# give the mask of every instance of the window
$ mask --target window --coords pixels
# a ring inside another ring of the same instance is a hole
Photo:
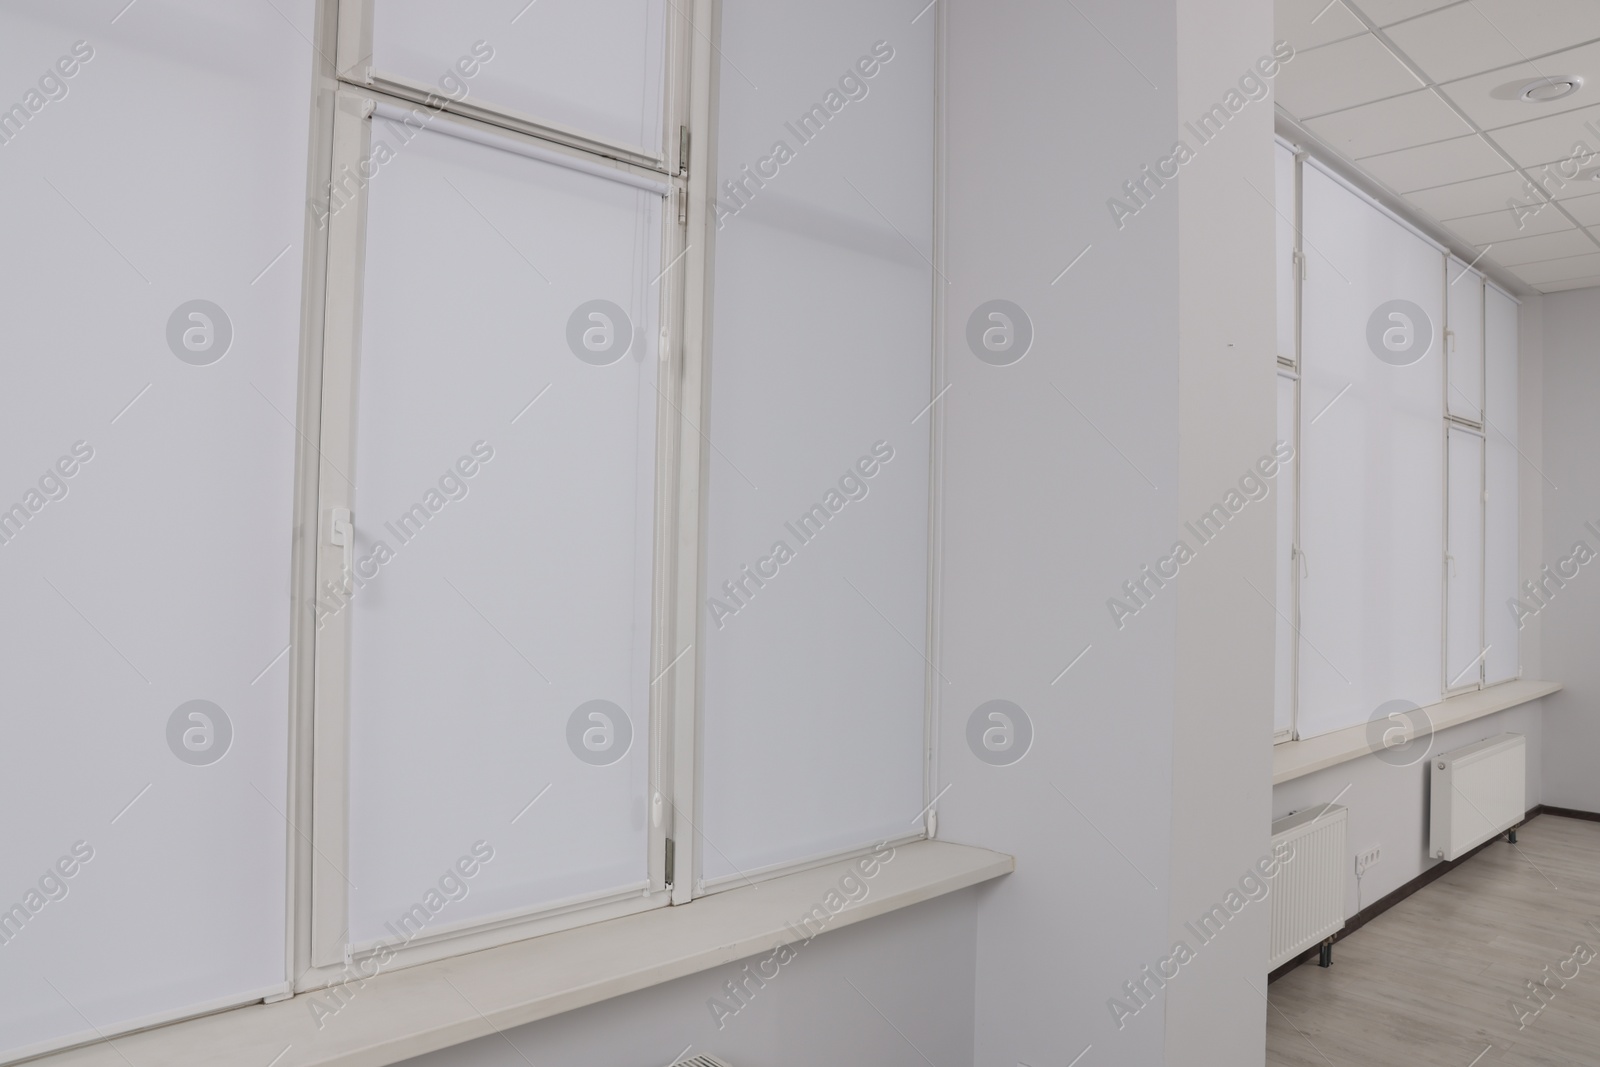
[[[1300,572],[1297,544],[1299,445],[1299,300],[1302,250],[1300,246],[1299,193],[1300,169],[1295,148],[1279,140],[1274,147],[1276,211],[1277,406],[1277,440],[1290,446],[1292,458],[1282,463],[1277,477],[1275,611],[1275,655],[1274,742],[1288,741],[1294,737],[1296,686],[1298,583]]]
[[[319,490],[316,752],[311,957],[322,980],[372,954],[415,960],[646,908],[925,832],[932,436],[933,330],[933,18],[911,29],[888,4],[846,5],[820,22],[815,7],[723,4],[716,131],[693,129],[687,103],[695,33],[658,2],[527,10],[532,26],[506,26],[487,5],[378,4],[341,22],[343,73],[335,122]],[[698,136],[715,155],[716,189],[681,154]],[[474,882],[429,908],[427,894],[460,863]],[[568,54],[548,40],[591,42]],[[762,94],[740,74],[761,71]]]
[[[355,516],[353,538],[328,529],[318,563],[336,589],[351,566],[358,588],[319,630],[317,728],[335,756],[317,769],[318,820],[313,961],[327,969],[394,944],[414,958],[649,907],[925,831],[931,418],[913,420],[932,398],[933,19],[910,29],[887,4],[847,5],[819,23],[815,8],[722,5],[716,131],[691,129],[685,69],[694,34],[655,2],[590,11],[611,37],[576,80],[537,63],[515,32],[501,54],[475,4],[442,15],[428,5],[381,6],[341,32],[371,35],[371,76],[357,65],[340,100],[335,174],[386,157],[330,237],[336,284],[361,308],[360,320],[329,329],[322,455],[350,473],[321,478],[324,517]],[[434,877],[474,847],[493,851],[471,893],[414,931],[403,917]],[[704,185],[704,252],[694,255],[684,145],[704,136],[720,182]],[[427,69],[457,99],[429,113]],[[426,508],[435,470],[459,489]],[[540,25],[526,30],[593,40],[580,26]],[[696,328],[707,336],[704,354],[682,340]],[[362,36],[339,54],[369,55]],[[760,96],[740,72],[762,71]],[[387,535],[394,564],[375,558]]]
[[[913,22],[887,3],[780,4],[739,0],[723,3],[720,46],[729,61],[720,78],[716,250],[708,419],[717,446],[708,455],[702,658],[701,874],[708,888],[741,884],[761,871],[923,832],[930,688],[938,683],[928,650],[934,315],[934,18]],[[738,71],[761,72],[759,93]]]
[[[1277,529],[1275,598],[1276,604],[1275,661],[1277,665],[1275,690],[1274,735],[1277,741],[1289,740],[1293,737],[1295,698],[1295,664],[1297,652],[1296,589],[1300,575],[1295,545],[1295,525],[1298,513],[1298,452],[1295,457],[1281,464],[1278,475],[1276,517]],[[1298,409],[1299,383],[1297,369],[1280,364],[1277,379],[1277,431],[1279,440],[1294,446],[1298,438]]]
[[[1280,322],[1298,327],[1298,345],[1280,342],[1280,426],[1289,407],[1287,378],[1298,371],[1298,499],[1280,499],[1278,697],[1278,740],[1286,739],[1284,705],[1292,693],[1292,736],[1303,738],[1361,724],[1402,702],[1419,706],[1518,675],[1515,617],[1499,606],[1516,595],[1516,303],[1474,271],[1314,162],[1299,160],[1297,183],[1283,177],[1285,149],[1280,145],[1279,190],[1299,189],[1279,227],[1298,216],[1300,228],[1280,237],[1280,261],[1296,239],[1301,266],[1279,290]]]
[[[529,9],[516,24],[494,4],[394,4],[344,16],[338,55],[363,57],[340,73],[328,215],[329,270],[321,413],[311,960],[326,978],[363,956],[419,958],[669,902],[672,780],[666,772],[671,708],[655,683],[671,659],[671,555],[680,491],[669,462],[682,442],[676,385],[682,374],[683,275],[666,269],[686,251],[681,148],[661,131],[684,124],[685,40],[657,2]]]
[[[1486,395],[1484,415],[1486,447],[1485,470],[1485,610],[1483,682],[1484,686],[1521,677],[1518,637],[1520,622],[1512,606],[1518,595],[1518,563],[1519,465],[1518,430],[1519,303],[1494,285],[1485,285]]]
[[[935,118],[938,12],[916,21],[887,1],[801,5],[726,0],[715,28],[662,0],[603,0],[577,5],[299,0],[236,16],[179,1],[134,7],[97,32],[121,47],[117,81],[99,81],[99,51],[54,4],[12,4],[0,18],[0,55],[21,70],[76,55],[74,94],[104,93],[89,107],[53,103],[8,142],[0,185],[41,209],[14,236],[39,275],[14,282],[17,327],[53,351],[64,321],[83,326],[66,356],[7,366],[7,470],[44,503],[0,529],[12,685],[39,712],[0,781],[18,811],[56,795],[6,851],[45,903],[0,928],[6,962],[95,955],[94,976],[57,996],[25,965],[0,974],[0,1059],[116,1033],[669,904],[929,832],[937,462]],[[105,169],[93,153],[131,130],[165,145]],[[82,705],[122,708],[110,734],[86,741],[73,726]],[[184,157],[197,179],[178,188],[143,161]],[[151,112],[139,105],[178,81],[205,89]],[[181,260],[159,261],[174,225],[193,235]],[[64,303],[63,275],[80,278],[93,308]],[[148,45],[181,33],[198,65]]]
[[[291,582],[307,165],[314,4],[220,5],[194,0],[137,5],[126,13],[39,1],[0,7],[0,59],[26,115],[0,126],[0,188],[20,210],[6,224],[6,357],[0,365],[0,651],[6,682],[7,743],[0,750],[0,802],[10,814],[0,864],[0,1061],[287,991],[289,804]]]

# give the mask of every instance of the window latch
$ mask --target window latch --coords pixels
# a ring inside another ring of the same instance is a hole
[[[342,570],[345,575],[354,575],[354,564],[355,542],[351,508],[333,508],[329,510],[328,533],[328,543],[333,546],[342,548]]]

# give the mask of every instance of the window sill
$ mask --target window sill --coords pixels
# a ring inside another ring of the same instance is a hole
[[[31,1062],[38,1067],[252,1067],[380,1067],[768,951],[777,943],[798,940],[792,928],[831,892],[855,861],[842,861],[697,899],[686,905],[662,908],[379,975],[359,987],[351,982],[338,1015],[317,1017],[310,1002],[332,1003],[326,990],[270,1004],[255,1004],[122,1037],[45,1056]],[[867,881],[868,896],[833,915],[828,931],[1005,875],[1014,869],[1014,859],[988,850],[941,841],[919,841],[896,848],[894,858]]]
[[[1285,742],[1274,747],[1272,784],[1276,785],[1380,751],[1383,746],[1373,744],[1368,734],[1368,727],[1364,724],[1301,741]],[[1561,683],[1535,680],[1515,680],[1451,697],[1424,708],[1435,733],[1529,702],[1560,690]]]

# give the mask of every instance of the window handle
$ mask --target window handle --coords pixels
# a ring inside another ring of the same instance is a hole
[[[344,576],[353,576],[355,545],[351,508],[333,508],[329,510],[328,544],[342,548],[342,572]]]
[[[1446,552],[1445,557],[1447,565],[1447,574],[1450,578],[1455,576],[1455,561],[1452,554]]]

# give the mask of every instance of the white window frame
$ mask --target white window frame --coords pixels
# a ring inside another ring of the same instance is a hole
[[[379,945],[347,945],[349,612],[339,612],[317,630],[314,603],[323,584],[342,575],[342,551],[327,538],[329,511],[354,504],[343,475],[355,462],[353,369],[360,342],[367,196],[363,185],[355,202],[329,214],[330,180],[367,158],[376,108],[437,108],[428,128],[501,139],[592,171],[596,167],[663,185],[660,353],[651,653],[651,789],[662,797],[663,819],[651,828],[647,892],[432,931],[394,950],[381,969],[406,967],[690,900],[703,894],[696,843],[700,801],[697,771],[703,523],[711,454],[706,429],[714,219],[718,0],[667,4],[661,156],[484,103],[449,101],[421,85],[372,69],[372,0],[318,0],[319,75],[314,117],[304,334],[295,554],[294,716],[290,758],[291,826],[288,951],[293,993],[321,989],[370,970]],[[929,558],[924,743],[926,822],[891,845],[936,835],[940,526],[943,414],[935,403],[930,414]],[[944,13],[936,11],[934,259],[943,262]],[[944,380],[943,295],[935,269],[929,398],[936,398]],[[871,847],[774,867],[764,878],[790,874],[870,851]]]
[[[687,122],[684,112],[690,73],[701,74],[710,69],[699,66],[701,57],[690,55],[688,37],[698,35],[694,29],[684,24],[686,17],[677,3],[668,3],[664,64],[662,154],[648,153],[630,145],[510,109],[465,100],[449,102],[446,111],[479,120],[504,129],[526,134],[540,141],[564,146],[588,155],[613,159],[663,173],[677,160],[682,145],[674,133]],[[377,0],[336,0],[340,12],[336,56],[339,79],[348,85],[373,91],[394,99],[421,104],[439,95],[432,87],[374,68],[372,53],[373,10]],[[706,41],[693,42],[700,51]]]
[[[1449,436],[1452,429],[1475,436],[1482,442],[1477,481],[1477,500],[1481,540],[1486,540],[1487,508],[1485,493],[1488,438],[1482,426],[1466,419],[1446,415],[1442,431],[1445,441],[1446,456],[1444,473],[1445,527],[1443,626],[1443,657],[1441,667],[1441,687],[1442,699],[1484,688],[1485,603],[1486,551],[1479,551],[1479,599],[1477,615],[1477,636],[1478,658],[1462,673],[1467,680],[1454,683],[1450,670],[1450,607],[1449,590],[1450,568],[1458,566],[1453,554],[1449,527],[1451,503]]]
[[[690,782],[694,805],[680,810],[695,812],[675,844],[679,875],[674,884],[674,905],[870,854],[879,845],[897,846],[938,837],[940,688],[944,680],[939,668],[941,642],[942,502],[944,425],[943,405],[935,402],[947,385],[945,333],[945,211],[946,5],[935,4],[929,14],[934,20],[933,124],[934,130],[931,301],[931,339],[928,416],[930,433],[927,604],[925,623],[923,825],[887,841],[785,862],[706,883],[695,828],[702,824],[703,810],[693,760],[684,755],[680,772]],[[688,297],[692,311],[688,328],[701,356],[692,369],[697,378],[691,412],[686,382],[684,416],[692,425],[703,426],[709,403],[709,379],[704,370],[710,359],[716,220],[712,207],[717,195],[715,167],[717,141],[716,102],[723,63],[708,61],[708,79],[696,82],[692,112],[698,133],[691,135],[695,165],[689,177],[689,232],[699,236],[689,254]],[[682,553],[679,588],[699,591],[679,602],[681,632],[698,633],[705,594],[698,570],[704,533],[696,527],[696,551]],[[685,442],[684,489],[698,503],[702,523],[712,455],[700,434]],[[675,739],[679,752],[698,750],[698,676],[703,667],[703,644],[696,641],[694,678],[683,676],[680,706],[696,708],[695,721],[680,721]],[[720,60],[720,0],[703,0],[714,13],[709,25],[696,16],[696,26],[706,26],[708,35],[695,43]],[[692,450],[696,463],[692,473],[687,460]]]
[[[1445,261],[1446,324],[1441,337],[1445,345],[1444,406],[1443,432],[1446,440],[1444,561],[1447,568],[1454,564],[1449,535],[1450,489],[1448,441],[1451,427],[1475,434],[1484,441],[1483,455],[1478,477],[1480,529],[1485,542],[1479,561],[1478,656],[1476,671],[1469,681],[1452,685],[1449,660],[1449,573],[1445,571],[1443,613],[1443,657],[1441,665],[1441,693],[1445,698],[1485,688],[1487,550],[1486,539],[1488,515],[1486,495],[1488,439],[1485,419],[1488,407],[1487,384],[1487,278],[1463,262],[1463,273],[1451,278],[1456,257],[1447,254]],[[1455,285],[1465,283],[1479,286],[1479,335],[1485,352],[1479,363],[1479,416],[1477,420],[1451,413],[1449,353],[1456,340],[1450,308],[1450,298]]]
[[[1288,671],[1290,678],[1290,722],[1287,730],[1275,730],[1273,741],[1274,746],[1298,739],[1300,628],[1299,608],[1303,558],[1300,549],[1300,472],[1302,467],[1300,434],[1301,414],[1300,364],[1303,347],[1301,302],[1305,265],[1303,233],[1303,168],[1307,153],[1303,148],[1279,136],[1275,142],[1293,153],[1294,197],[1292,218],[1282,215],[1281,205],[1276,209],[1279,216],[1290,222],[1293,232],[1293,353],[1289,357],[1279,353],[1276,361],[1278,376],[1290,378],[1294,383],[1294,414],[1291,445],[1294,449],[1293,474],[1294,507],[1291,540],[1291,584],[1288,604],[1276,606],[1289,622],[1294,639],[1291,643],[1289,662],[1275,667]]]
[[[1294,447],[1293,469],[1290,478],[1294,494],[1293,525],[1290,541],[1290,579],[1289,604],[1276,606],[1289,624],[1293,636],[1288,663],[1275,665],[1289,673],[1290,714],[1288,729],[1274,731],[1273,744],[1277,745],[1297,739],[1298,671],[1300,648],[1299,590],[1302,560],[1299,547],[1299,502],[1301,394],[1299,364],[1280,357],[1277,362],[1276,374],[1293,382],[1294,410],[1290,444]],[[1296,323],[1296,338],[1298,347],[1298,322]],[[1299,238],[1297,229],[1296,240],[1298,245]]]
[[[1442,347],[1442,433],[1447,445],[1450,428],[1464,429],[1485,439],[1484,468],[1479,472],[1480,502],[1485,538],[1488,524],[1487,473],[1488,413],[1492,402],[1488,394],[1487,309],[1489,288],[1505,291],[1463,260],[1464,273],[1471,274],[1482,290],[1480,331],[1486,351],[1480,368],[1482,401],[1479,419],[1450,414],[1448,348]],[[1296,379],[1297,437],[1300,426],[1300,377],[1303,348],[1302,294],[1306,271],[1303,244],[1303,178],[1306,161],[1313,158],[1306,149],[1280,136],[1277,143],[1294,150],[1296,199],[1293,224],[1295,237],[1294,314],[1295,351],[1293,358],[1277,357],[1278,373]],[[1440,672],[1440,699],[1486,689],[1521,677],[1521,671],[1511,679],[1488,680],[1486,658],[1488,595],[1488,562],[1486,548],[1481,561],[1479,628],[1478,644],[1480,651],[1476,676],[1452,687],[1449,675],[1448,612],[1448,574],[1445,579],[1440,606],[1441,659]],[[1295,464],[1296,494],[1294,514],[1292,602],[1286,611],[1297,637],[1288,667],[1294,679],[1292,729],[1274,734],[1274,745],[1300,739],[1298,717],[1300,641],[1299,636],[1300,581],[1305,575],[1306,562],[1300,548],[1301,499],[1299,480],[1303,456],[1297,439]],[[1449,310],[1452,264],[1458,259],[1408,218],[1393,211],[1334,170],[1324,170],[1370,204],[1440,251],[1445,279],[1445,322],[1441,324],[1439,344],[1447,346],[1454,341]],[[1445,489],[1445,505],[1441,532],[1441,569],[1450,567],[1449,518],[1449,464],[1447,447],[1440,475]],[[1520,306],[1521,301],[1507,293],[1503,294]],[[1517,510],[1521,504],[1513,500],[1510,505]]]
[[[327,219],[325,263],[315,286],[323,298],[316,417],[305,443],[315,455],[300,471],[315,484],[316,511],[302,515],[301,571],[311,570],[312,599],[301,606],[301,663],[310,706],[298,717],[311,734],[311,746],[297,745],[295,770],[310,785],[296,794],[310,805],[309,828],[293,890],[295,990],[327,987],[383,948],[347,943],[349,653],[351,612],[334,613],[319,631],[311,621],[315,593],[342,576],[342,549],[330,544],[327,527],[331,509],[352,507],[351,491],[342,474],[355,463],[353,370],[360,345],[367,195],[364,183],[344,210],[328,213],[329,183],[356,168],[369,155],[377,109],[438,109],[428,122],[431,131],[493,140],[592,173],[662,190],[660,316],[662,325],[657,422],[651,654],[652,692],[649,714],[650,789],[661,796],[663,819],[650,821],[648,890],[576,905],[534,908],[512,917],[431,931],[394,950],[383,969],[407,966],[682,901],[665,856],[674,832],[669,810],[691,810],[694,745],[675,743],[686,721],[692,738],[695,683],[692,656],[674,662],[686,620],[692,640],[695,596],[679,596],[680,582],[693,580],[700,517],[695,482],[682,472],[699,466],[696,425],[703,345],[687,343],[698,305],[686,292],[700,262],[689,245],[683,210],[690,202],[689,160],[678,158],[686,142],[664,133],[659,157],[491,106],[446,100],[426,87],[377,73],[371,67],[372,0],[343,0],[337,7],[335,54],[337,67],[319,98],[330,111],[328,161],[313,187],[314,212]],[[705,16],[703,1],[687,18],[672,4],[666,14],[663,121],[667,130],[690,127],[690,86],[704,83],[711,49],[685,19]]]
[[[1497,420],[1501,417],[1498,407],[1490,402],[1488,386],[1490,357],[1488,331],[1489,293],[1493,289],[1515,306],[1517,347],[1516,364],[1517,376],[1517,401],[1513,408],[1520,404],[1522,355],[1521,340],[1522,300],[1485,276],[1483,308],[1484,320],[1484,397],[1482,416],[1486,442],[1484,479],[1485,503],[1484,600],[1483,660],[1481,666],[1483,680],[1481,688],[1491,688],[1524,677],[1521,657],[1520,626],[1515,632],[1516,670],[1514,674],[1490,679],[1489,674],[1489,622],[1490,614],[1488,531],[1489,477],[1489,453],[1492,442],[1491,432],[1506,437],[1489,417],[1492,407]],[[1520,488],[1511,505],[1518,518],[1516,526],[1520,553],[1522,537]],[[1508,441],[1522,458],[1519,442],[1506,436]],[[1520,436],[1521,422],[1518,418],[1518,431]],[[1520,557],[1513,562],[1520,566]]]

